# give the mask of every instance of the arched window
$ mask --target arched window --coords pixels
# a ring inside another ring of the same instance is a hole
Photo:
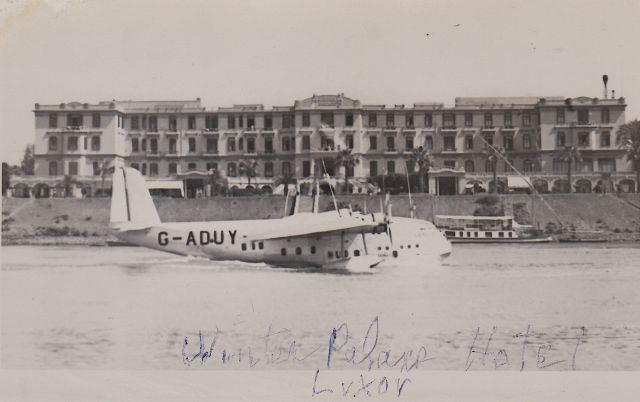
[[[287,176],[291,175],[291,166],[290,162],[286,161],[284,162],[282,162],[282,174],[283,176]]]

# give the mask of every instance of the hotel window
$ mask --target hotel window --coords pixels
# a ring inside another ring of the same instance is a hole
[[[196,139],[194,138],[188,138],[188,152],[191,153],[195,153],[196,151]]]
[[[513,166],[515,166],[515,161],[511,159],[509,159],[504,161],[504,171],[507,172],[512,172],[513,170]]]
[[[466,112],[464,116],[465,116],[465,127],[472,127],[473,125],[473,114],[469,112]]]
[[[564,147],[566,144],[566,136],[564,132],[558,132],[556,136],[556,146],[559,147]]]
[[[49,151],[56,151],[58,147],[58,138],[56,137],[49,137],[48,141],[49,143]]]
[[[228,116],[227,117],[227,128],[230,129],[235,129],[235,117],[234,115],[230,115]]]
[[[289,151],[291,148],[290,137],[282,137],[281,140],[281,145],[282,151]]]
[[[469,135],[465,136],[465,149],[470,150],[472,150],[474,147],[474,140],[472,135]]]
[[[218,128],[218,120],[217,116],[211,115],[210,116],[206,116],[205,121],[205,123],[206,129],[213,130],[217,130]]]
[[[290,162],[286,161],[284,162],[282,162],[282,175],[285,176],[290,176],[291,174],[291,166]]]
[[[238,149],[239,151],[243,151],[244,142],[244,138],[242,137],[241,136],[238,140]]]
[[[49,175],[52,176],[57,176],[58,174],[58,163],[54,161],[50,161],[52,162],[49,162]]]
[[[216,138],[207,138],[206,143],[206,147],[207,153],[213,154],[217,154],[218,152],[218,139]]]
[[[387,174],[395,174],[395,161],[391,160],[387,161]]]
[[[530,149],[531,147],[531,135],[529,134],[524,134],[523,137],[523,149]]]
[[[130,167],[136,170],[140,171],[140,168],[138,163],[132,163],[131,162]]]
[[[251,137],[249,138],[247,138],[247,152],[250,153],[255,153],[255,138]]]
[[[334,125],[334,114],[331,112],[322,112],[321,115],[321,124],[324,126],[333,127]]]
[[[156,163],[150,163],[149,168],[149,175],[153,177],[158,175],[158,164]]]
[[[503,147],[508,151],[513,150],[514,146],[514,142],[513,135],[504,135],[503,138]]]
[[[565,122],[565,113],[564,109],[560,109],[556,110],[556,123],[559,124],[564,124]]]
[[[393,136],[387,136],[386,139],[387,150],[390,151],[394,151],[395,149],[395,137]]]
[[[176,175],[177,173],[177,164],[175,163],[169,163],[168,168],[168,174],[171,175]]]
[[[95,160],[92,164],[93,175],[95,176],[99,176],[100,174],[100,166],[98,162],[96,161]]]
[[[600,146],[603,147],[610,147],[611,144],[610,133],[609,131],[605,131],[601,133],[600,138]]]
[[[302,137],[302,150],[310,150],[310,136],[308,135],[306,135]]]
[[[430,114],[425,114],[425,127],[429,127],[427,128],[433,127],[433,118],[432,114],[428,113]]]
[[[377,136],[371,135],[369,138],[370,147],[369,149],[373,151],[377,150]]]
[[[483,135],[484,143],[484,148],[486,149],[489,145],[492,146],[493,146],[493,135],[491,134],[485,134]]]
[[[68,174],[71,175],[78,175],[78,163],[74,161],[72,161],[68,163]]]
[[[132,152],[139,152],[139,140],[136,138],[132,138],[131,140],[132,148]]]
[[[131,129],[134,130],[138,130],[139,128],[139,117],[137,116],[132,116],[130,121]]]
[[[487,128],[493,128],[493,117],[492,113],[485,113],[484,116],[484,127]]]
[[[393,113],[386,113],[386,127],[389,128],[395,128],[394,115]]]
[[[524,172],[533,172],[534,170],[534,165],[533,161],[529,160],[525,160],[523,163]]]
[[[83,116],[78,114],[71,114],[67,115],[67,126],[76,127],[81,127],[83,124]]]
[[[410,150],[414,148],[414,137],[412,136],[405,136],[405,148],[406,150]]]
[[[187,168],[189,170],[196,170],[197,168],[197,163],[195,163],[191,162],[193,163],[188,163]],[[143,167],[144,169],[144,166]]]
[[[302,117],[302,126],[305,127],[310,127],[310,116],[309,112],[303,112]]]
[[[553,163],[552,168],[554,172],[565,172],[567,169],[566,161],[565,163],[563,160],[556,158],[553,161]]]
[[[149,131],[156,132],[158,129],[157,120],[157,116],[150,116],[149,119]]]
[[[101,144],[101,140],[99,136],[93,136],[91,139],[91,150],[94,151],[100,151]]]
[[[447,151],[454,151],[456,150],[455,141],[455,136],[444,136],[444,150]]]
[[[235,152],[236,148],[236,143],[235,138],[232,137],[227,139],[227,152]]]
[[[302,162],[302,176],[306,178],[307,177],[311,176],[311,168],[310,161],[307,160]]]
[[[206,163],[206,170],[209,172],[213,170],[213,171],[217,171],[218,169],[218,164],[215,162],[210,162]]]
[[[294,124],[295,119],[293,115],[285,114],[284,114],[282,118],[283,124],[283,128],[292,128]]]
[[[196,117],[194,116],[188,116],[188,129],[191,130],[195,130],[196,128]]]
[[[57,114],[53,113],[50,113],[49,116],[49,128],[57,128],[58,124],[58,118]]]
[[[264,138],[264,143],[265,153],[272,153],[274,152],[273,145],[273,137],[269,136]]]
[[[578,110],[578,124],[582,124],[584,125],[589,123],[589,110],[587,109],[582,109]]]
[[[274,176],[273,167],[273,162],[267,161],[269,162],[265,162],[264,166],[265,172],[265,177],[269,177],[269,178]]]
[[[530,112],[527,111],[522,113],[522,125],[526,127],[532,126],[531,125],[531,116]]]
[[[78,150],[78,137],[69,137],[67,141],[67,147],[69,151],[74,151]]]
[[[177,120],[176,116],[169,116],[169,130],[172,131],[177,131]]]
[[[590,145],[590,141],[589,136],[590,138],[590,133],[588,132],[579,132],[578,135],[578,146],[582,147],[586,147]]]
[[[445,168],[451,169],[455,169],[456,165],[455,160],[445,160],[443,164]]]
[[[345,136],[345,145],[347,149],[353,149],[354,147],[354,136],[351,134],[349,134]]]
[[[577,162],[576,165],[577,171],[586,172],[593,172],[593,160],[590,158],[586,158],[581,161],[583,162]]]
[[[598,163],[600,172],[615,172],[615,159],[609,158],[600,158],[602,159],[598,159]]]
[[[465,163],[465,172],[474,172],[475,168],[474,161],[472,160],[466,160]]]
[[[610,123],[610,118],[609,109],[607,108],[603,108],[601,111],[601,120],[603,124],[607,124]]]
[[[241,115],[239,116],[238,117],[238,128],[243,128],[244,126],[244,119],[242,115]],[[250,125],[252,126],[256,125],[254,124]]]
[[[433,141],[433,137],[431,136],[426,136],[425,139],[425,147],[429,150],[433,150],[434,145]]]
[[[493,172],[493,165],[494,167],[492,160],[488,159],[485,159],[485,172]]]
[[[154,138],[153,138],[149,140],[149,144],[150,152],[153,154],[157,154],[158,150],[158,140]]]
[[[370,161],[369,164],[369,176],[374,177],[378,175],[378,162],[376,161]]]
[[[354,117],[353,113],[346,113],[345,120],[345,125],[348,127],[352,127],[354,124]]]
[[[85,150],[89,149],[88,148],[88,137],[84,136],[86,137],[83,137],[84,149]]]
[[[101,124],[100,114],[98,113],[93,113],[92,116],[92,127],[95,128],[100,128]]]
[[[142,116],[141,119],[141,127],[142,129],[146,129],[147,127],[147,116]]]
[[[236,164],[232,162],[231,162],[227,164],[227,176],[230,177],[236,177]]]
[[[264,120],[264,128],[268,130],[274,129],[273,128],[273,119],[271,115],[265,115]]]
[[[455,114],[451,113],[446,113],[443,115],[444,123],[444,128],[447,129],[454,129],[456,128],[455,119]]]
[[[177,154],[177,141],[175,138],[171,138],[170,140],[169,138],[169,154]]]
[[[511,128],[513,127],[512,120],[512,113],[510,112],[504,112],[504,126],[507,128]]]
[[[376,128],[377,126],[377,114],[373,112],[372,112],[368,114],[368,127],[372,128]]]
[[[412,113],[407,113],[405,117],[405,127],[410,128],[414,128],[414,117]]]

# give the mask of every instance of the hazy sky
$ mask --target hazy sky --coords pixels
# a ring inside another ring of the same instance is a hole
[[[236,103],[263,103],[267,106],[292,104],[315,93],[343,93],[366,103],[409,104],[436,100],[451,105],[456,96],[501,96],[514,95],[603,96],[601,75],[609,74],[609,87],[628,100],[627,120],[640,115],[640,0],[600,1],[370,1],[162,1],[0,0],[0,124],[2,162],[19,163],[26,144],[34,142],[33,103],[88,102],[115,99],[201,99],[207,107],[227,106]]]

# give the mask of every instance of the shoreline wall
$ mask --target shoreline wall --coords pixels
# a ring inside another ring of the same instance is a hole
[[[64,199],[32,199],[2,198],[2,239],[4,244],[38,243],[40,237],[77,237],[87,239],[86,243],[104,244],[110,237],[108,231],[110,198]],[[611,240],[640,240],[640,194],[605,195],[597,194],[547,194],[542,197],[557,213],[565,227],[572,227],[579,231],[603,231]],[[281,218],[284,214],[285,198],[281,196],[260,196],[256,197],[220,197],[193,199],[155,198],[154,202],[163,221],[195,221]],[[432,220],[434,215],[471,215],[479,206],[475,201],[487,195],[465,196],[436,196],[420,194],[413,196],[417,218]],[[506,213],[511,215],[514,206],[529,213],[540,228],[545,228],[549,222],[558,223],[554,215],[539,198],[527,195],[499,195],[500,200],[506,207]],[[344,207],[350,204],[355,209],[364,209],[366,203],[367,212],[378,212],[384,196],[341,195],[336,197],[339,204]],[[393,216],[409,216],[409,202],[407,195],[391,196]],[[333,202],[330,196],[320,196],[320,211],[333,209]],[[311,197],[303,197],[300,210],[310,210]]]

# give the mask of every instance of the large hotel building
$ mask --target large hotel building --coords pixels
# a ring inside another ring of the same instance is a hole
[[[210,194],[212,171],[224,179],[229,188],[248,186],[247,178],[242,176],[239,164],[242,159],[256,159],[257,175],[250,183],[269,192],[276,190],[277,177],[293,176],[300,182],[321,178],[326,173],[337,179],[344,177],[344,169],[333,163],[339,150],[350,149],[360,161],[349,175],[355,184],[353,192],[362,192],[368,177],[406,172],[409,150],[422,146],[430,152],[433,163],[429,176],[429,192],[442,195],[462,194],[471,189],[488,189],[492,184],[492,171],[486,150],[487,143],[503,146],[508,163],[501,161],[497,169],[501,182],[512,190],[522,185],[523,176],[542,192],[565,191],[567,165],[557,157],[566,146],[573,145],[580,149],[583,159],[573,170],[572,185],[576,192],[600,191],[606,187],[620,191],[634,191],[636,184],[632,168],[616,143],[616,129],[625,122],[625,99],[542,97],[456,98],[452,107],[439,103],[415,103],[411,105],[375,105],[338,95],[317,95],[296,101],[290,106],[265,107],[261,104],[244,104],[214,108],[204,107],[200,99],[185,101],[110,101],[93,104],[75,102],[52,105],[35,104],[35,176],[15,177],[12,183],[14,195],[21,191],[42,197],[60,195],[60,187],[65,175],[73,177],[84,196],[93,196],[102,190],[102,166],[130,166],[140,170],[147,178],[151,188],[181,188],[185,196],[193,197]]]

